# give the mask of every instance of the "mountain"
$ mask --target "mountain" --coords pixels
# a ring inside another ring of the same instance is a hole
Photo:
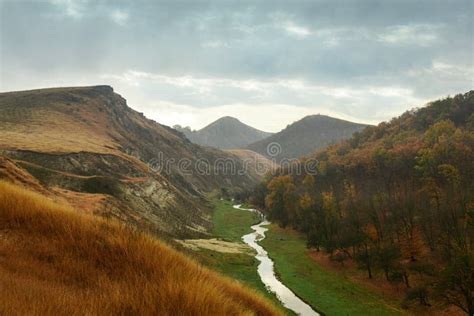
[[[257,188],[252,190],[254,203],[265,208],[268,216],[273,222],[293,227],[306,234],[309,245],[325,253],[342,267],[345,261],[363,267],[373,284],[380,284],[380,292],[392,287],[400,295],[404,308],[413,307],[413,312],[423,305],[427,314],[456,314],[456,308],[468,315],[474,314],[473,280],[474,258],[474,90],[466,93],[431,102],[427,106],[406,112],[400,116],[355,133],[350,139],[317,152],[311,157],[319,162],[317,169],[295,168],[281,168]],[[454,311],[436,312],[449,304]],[[355,274],[348,269],[343,272],[350,277]],[[303,174],[292,170],[306,170]],[[302,166],[308,161],[300,160]]]
[[[307,116],[300,120],[291,124],[281,131],[264,139],[248,145],[247,148],[261,154],[278,162],[285,158],[289,159],[296,158],[310,154],[316,150],[323,148],[329,145],[351,137],[353,133],[364,129],[368,125],[355,123],[330,117],[323,115]]]
[[[223,149],[230,149],[243,148],[249,144],[263,139],[271,135],[273,133],[264,132],[247,125],[232,117],[227,116],[219,119],[205,127],[197,131],[193,131],[188,127],[184,128],[178,125],[174,126],[193,142],[200,145],[213,147]]]
[[[11,184],[0,180],[0,230],[1,234],[0,251],[0,315],[190,315],[280,315],[281,313],[261,296],[233,280],[224,277],[203,267],[167,245],[147,235],[119,224],[104,220],[96,216],[87,215]]]
[[[176,130],[153,121],[128,107],[125,100],[108,86],[56,88],[4,93],[0,93],[0,157],[0,175],[5,178],[12,179],[89,212],[115,218],[150,230],[175,236],[204,234],[210,225],[203,193],[223,187],[229,188],[244,188],[252,185],[258,180],[245,174],[228,170],[228,165],[218,164],[221,160],[229,161],[237,169],[242,168],[242,160],[235,155],[211,148],[204,148],[192,143]]]

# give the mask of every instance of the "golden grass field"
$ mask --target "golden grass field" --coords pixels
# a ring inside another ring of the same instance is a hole
[[[0,315],[85,315],[113,315],[117,314],[144,315],[278,315],[279,311],[263,298],[234,281],[221,276],[205,268],[161,242],[116,223],[93,216],[79,213],[71,208],[56,203],[43,196],[6,182],[0,182]]]

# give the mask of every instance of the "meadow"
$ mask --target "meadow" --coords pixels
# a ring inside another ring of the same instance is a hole
[[[328,315],[404,315],[405,313],[401,308],[395,307],[398,302],[387,302],[379,295],[356,284],[342,275],[329,270],[317,264],[309,256],[304,236],[296,232],[282,229],[275,225],[271,225],[266,233],[266,238],[260,243],[268,252],[275,264],[275,269],[281,281],[306,302]]]

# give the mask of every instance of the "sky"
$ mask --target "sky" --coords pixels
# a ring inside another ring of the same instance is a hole
[[[274,132],[307,115],[322,114],[362,123],[377,124],[435,99],[468,91],[474,88],[474,1],[467,0],[439,1],[393,0],[315,1],[225,1],[120,1],[54,0],[48,1],[0,0],[0,92],[62,86],[110,85],[126,99],[130,107],[161,123],[172,126],[178,124],[198,129],[223,116],[232,116],[259,129]]]

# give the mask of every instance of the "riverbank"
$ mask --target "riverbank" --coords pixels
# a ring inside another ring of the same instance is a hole
[[[274,262],[277,275],[282,282],[304,301],[328,315],[404,315],[404,311],[396,307],[396,303],[391,304],[385,301],[378,295],[354,283],[338,273],[316,263],[306,248],[306,242],[303,236],[294,231],[284,230],[275,225],[268,225],[269,230],[265,232],[266,238],[259,243],[265,248]],[[232,252],[215,251],[208,247],[203,247],[192,251],[193,257],[205,265],[230,277],[240,281],[246,285],[261,293],[290,316],[295,314],[284,308],[274,294],[267,291],[257,272],[259,262],[254,258],[255,252],[249,247],[242,251],[242,246],[248,247],[242,242],[242,236],[252,232],[251,226],[259,222],[259,218],[255,213],[234,209],[231,202],[216,200],[212,217],[213,227],[209,241],[213,244],[215,239],[234,245],[238,251]]]
[[[281,281],[297,295],[310,304],[328,315],[402,315],[406,313],[400,308],[396,307],[396,303],[384,301],[382,297],[352,282],[343,276],[320,266],[311,258],[306,247],[306,242],[303,236],[295,232],[291,232],[280,228],[275,225],[270,225],[265,238],[261,243],[275,263],[275,269]]]
[[[271,292],[274,292],[284,306],[299,315],[310,316],[318,316],[321,314],[317,312],[312,307],[298,297],[284,284],[278,279],[276,273],[275,275],[274,263],[268,255],[267,251],[259,244],[265,237],[265,234],[268,229],[267,227],[270,223],[257,211],[262,220],[260,223],[252,226],[253,232],[245,235],[242,238],[245,243],[254,249],[257,253],[255,257],[260,262],[258,266],[258,273],[262,281]],[[251,209],[243,208],[239,205],[235,205],[234,208],[246,211],[256,211]]]
[[[242,241],[242,236],[252,232],[251,226],[260,221],[256,213],[234,209],[232,203],[228,201],[214,200],[214,211],[212,216],[213,228],[211,232],[211,238],[220,240],[230,243],[234,243],[237,249],[244,246],[246,250],[232,253],[228,252],[215,251],[208,248],[201,248],[198,250],[187,250],[193,257],[204,265],[210,268],[239,281],[260,293],[269,299],[287,315],[294,315],[292,312],[283,307],[274,294],[267,291],[257,272],[259,262],[254,258],[255,252]]]

